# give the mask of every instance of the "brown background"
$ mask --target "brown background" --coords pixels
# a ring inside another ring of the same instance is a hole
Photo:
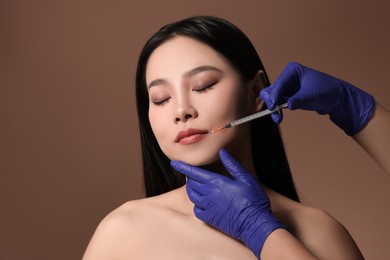
[[[386,0],[363,3],[356,1],[247,1],[173,1],[13,1],[1,0],[0,5],[0,120],[0,259],[80,259],[98,223],[106,214],[126,201],[142,197],[140,157],[134,98],[134,76],[137,57],[143,44],[149,36],[163,24],[192,15],[205,14],[221,16],[237,25],[253,40],[273,81],[288,61],[294,60],[342,78],[372,93],[379,102],[390,108],[389,74],[390,56],[389,7]],[[368,157],[366,153],[324,117],[312,112],[287,111],[281,126],[294,176],[304,203],[325,209],[345,225],[354,237],[367,259],[385,259],[389,252],[390,231],[389,220],[390,177]]]

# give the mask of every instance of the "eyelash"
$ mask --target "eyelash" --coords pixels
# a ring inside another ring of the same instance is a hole
[[[193,91],[194,91],[198,93],[204,93],[211,89],[214,85],[216,85],[218,81],[217,81],[210,84],[204,86],[200,88],[193,89]],[[152,101],[153,104],[157,106],[162,106],[169,102],[170,98],[168,98],[163,100],[157,101]]]
[[[152,101],[153,104],[157,106],[162,106],[166,104],[166,102],[167,104],[170,98],[165,99],[160,101]]]
[[[200,88],[193,89],[193,91],[200,93],[203,93],[211,89],[212,89],[213,86],[217,84],[217,81],[213,82],[210,84],[204,86]]]

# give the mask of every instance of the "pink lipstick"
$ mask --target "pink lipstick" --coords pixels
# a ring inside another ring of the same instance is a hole
[[[192,129],[190,128],[184,131],[180,131],[177,136],[175,140],[176,143],[184,144],[185,145],[195,143],[199,141],[205,137],[208,132],[207,130]]]

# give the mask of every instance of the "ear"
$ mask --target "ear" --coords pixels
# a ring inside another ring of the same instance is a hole
[[[260,70],[256,73],[256,74],[252,81],[250,86],[250,90],[251,100],[254,106],[254,112],[257,112],[261,110],[264,104],[264,102],[260,97],[260,91],[264,88],[266,87],[266,77],[264,71]]]

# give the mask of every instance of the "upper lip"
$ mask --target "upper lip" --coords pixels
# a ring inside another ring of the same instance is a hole
[[[182,139],[189,136],[199,134],[206,134],[209,132],[206,130],[193,129],[189,128],[189,129],[182,131],[179,132],[175,140],[175,142],[179,142]]]

